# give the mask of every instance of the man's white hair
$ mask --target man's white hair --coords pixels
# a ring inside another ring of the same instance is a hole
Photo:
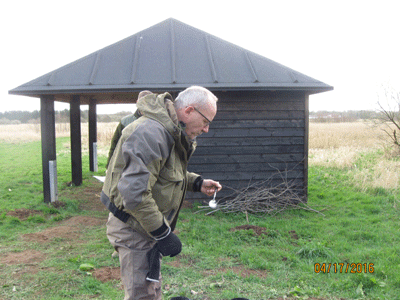
[[[179,93],[179,94],[174,102],[174,106],[176,110],[189,106],[197,105],[201,107],[207,106],[205,105],[210,104],[216,108],[216,103],[218,99],[214,94],[207,89],[203,87],[199,86],[191,86],[183,91]]]

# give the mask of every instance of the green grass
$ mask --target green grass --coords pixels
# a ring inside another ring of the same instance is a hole
[[[309,172],[309,205],[324,214],[300,210],[289,210],[275,216],[263,215],[249,215],[249,224],[244,214],[228,214],[218,213],[208,216],[198,212],[197,204],[181,212],[177,228],[184,247],[181,254],[174,258],[165,257],[162,266],[164,299],[180,295],[195,299],[231,299],[235,297],[245,297],[256,300],[288,297],[328,299],[396,299],[400,293],[400,258],[399,191],[391,191],[380,188],[363,191],[350,184],[352,178],[346,170],[310,166]],[[23,235],[38,233],[61,226],[69,217],[88,216],[106,220],[107,213],[83,209],[81,197],[87,189],[100,190],[101,186],[92,178],[93,173],[88,171],[88,156],[83,155],[83,185],[78,187],[66,186],[70,180],[70,156],[66,145],[68,138],[57,138],[57,155],[59,199],[66,205],[58,208],[43,203],[40,142],[9,144],[1,143],[0,148],[2,179],[0,183],[0,254],[3,259],[10,253],[17,254],[28,250],[41,255],[38,260],[27,264],[0,264],[0,299],[123,299],[123,291],[118,280],[102,283],[88,272],[80,271],[79,266],[84,263],[90,263],[97,269],[104,267],[119,267],[118,259],[110,257],[113,250],[106,237],[104,224],[96,226],[79,226],[79,233],[58,237],[49,242],[26,240]],[[15,209],[37,210],[39,212],[23,220],[6,214]],[[253,230],[230,230],[235,227],[248,224],[266,228],[265,234],[257,236]],[[373,267],[358,273],[345,272],[346,266],[354,263]],[[104,174],[105,157],[99,157],[99,174]],[[344,266],[342,272],[334,272],[334,263],[339,268],[339,262]],[[326,266],[325,272],[314,269],[317,263]],[[326,268],[331,264],[329,274]]]

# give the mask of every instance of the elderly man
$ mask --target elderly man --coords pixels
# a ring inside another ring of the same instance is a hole
[[[161,282],[146,280],[149,271],[148,254],[154,247],[164,256],[174,256],[180,253],[182,245],[178,237],[173,233],[181,206],[187,191],[201,192],[209,196],[222,188],[219,183],[210,179],[203,179],[199,174],[187,172],[188,161],[196,146],[196,137],[209,130],[209,125],[216,115],[218,99],[204,87],[194,86],[182,91],[174,101],[168,93],[147,95],[138,100],[137,107],[142,116],[126,127],[122,133],[109,164],[100,200],[111,210],[107,224],[107,235],[110,242],[119,253],[122,280],[125,288],[125,299],[161,299]]]

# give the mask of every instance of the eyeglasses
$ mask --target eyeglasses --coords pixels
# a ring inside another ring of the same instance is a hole
[[[203,118],[207,120],[208,124],[206,125],[210,125],[211,123],[211,121],[203,114],[195,107],[193,107],[195,111],[197,111]]]

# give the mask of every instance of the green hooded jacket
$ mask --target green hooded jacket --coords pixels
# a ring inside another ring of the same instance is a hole
[[[178,214],[187,190],[196,192],[196,182],[201,178],[198,174],[187,172],[188,160],[195,149],[196,143],[188,138],[178,120],[170,94],[166,93],[158,95],[153,93],[138,100],[137,107],[142,116],[124,128],[109,164],[101,196],[102,200],[109,200],[119,209],[129,214],[128,224],[135,230],[155,239],[162,237],[175,227]]]
[[[135,110],[137,111],[133,114],[128,115],[122,118],[115,131],[112,139],[111,142],[110,148],[106,165],[106,169],[108,166],[112,157],[113,153],[120,138],[122,134],[122,130],[128,125],[137,119],[141,116],[139,110]]]

